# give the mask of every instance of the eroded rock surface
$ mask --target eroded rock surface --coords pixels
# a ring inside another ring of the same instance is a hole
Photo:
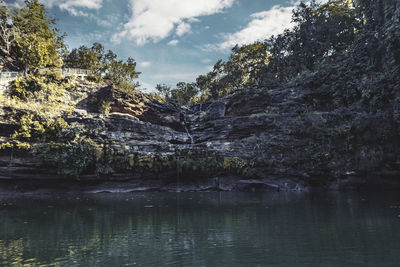
[[[244,191],[286,190],[295,191],[305,191],[314,186],[336,189],[364,187],[368,179],[350,177],[376,177],[381,184],[393,187],[399,174],[400,160],[398,148],[400,140],[396,124],[382,114],[367,114],[355,107],[332,110],[323,93],[288,86],[280,88],[269,89],[265,88],[252,91],[240,91],[215,101],[183,107],[171,102],[161,103],[139,92],[128,97],[111,91],[109,87],[82,90],[72,94],[71,99],[77,101],[76,110],[63,118],[71,125],[93,129],[93,141],[112,149],[113,157],[106,172],[84,174],[77,177],[65,177],[54,169],[50,169],[29,153],[2,150],[0,160],[0,188],[28,190],[33,180],[49,181],[59,179],[66,185],[68,181],[84,184],[87,191],[94,192],[106,191],[115,192],[146,191],[156,190],[167,191],[235,190]],[[6,120],[6,110],[2,110],[0,129],[3,139],[17,127]],[[94,105],[94,99],[106,99],[110,101],[111,113],[107,115],[99,114]],[[318,99],[310,109],[309,99]],[[16,182],[14,187],[3,180]],[[25,186],[21,186],[27,180],[32,180]],[[76,187],[65,185],[65,189]]]

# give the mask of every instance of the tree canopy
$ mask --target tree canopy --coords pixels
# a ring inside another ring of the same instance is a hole
[[[129,91],[137,87],[139,85],[134,80],[138,77],[140,73],[136,71],[136,61],[132,58],[128,58],[126,62],[117,59],[117,55],[109,49],[106,53],[104,46],[101,44],[96,42],[90,48],[84,45],[72,50],[69,54],[65,55],[64,61],[65,67],[79,68],[88,69],[92,71],[96,80],[105,79],[109,80],[115,85]]]
[[[58,67],[62,65],[60,54],[66,47],[63,42],[63,36],[59,35],[58,30],[55,26],[55,20],[49,19],[46,11],[43,5],[36,0],[25,0],[25,7],[9,9],[6,5],[2,5],[0,9],[1,25],[0,40],[1,54],[3,58],[10,58],[15,61],[16,66],[21,70],[35,70],[41,67],[49,67],[54,66]]]
[[[283,33],[252,44],[233,47],[231,56],[226,62],[219,60],[214,66],[212,71],[198,77],[193,85],[198,93],[196,97],[192,97],[189,101],[214,99],[236,90],[268,87],[288,83],[295,83],[314,88],[318,88],[328,91],[336,105],[347,105],[360,101],[382,105],[389,100],[389,95],[399,95],[398,81],[399,77],[400,55],[400,6],[399,0],[330,0],[323,5],[313,1],[302,3],[293,11],[292,19],[295,25],[292,29],[287,29]]]
[[[69,52],[63,41],[64,35],[60,35],[54,20],[49,17],[44,6],[36,0],[25,0],[25,6],[20,8],[9,8],[0,0],[0,57],[4,66],[13,62],[12,66],[13,70],[34,72],[44,67],[69,67],[87,69],[92,71],[96,81],[106,79],[116,86],[128,91],[135,89],[139,84],[134,81],[140,73],[136,71],[136,63],[134,59],[128,58],[125,62],[118,59],[116,54],[110,50],[106,51],[103,45],[99,43],[94,43],[90,48],[83,45]]]

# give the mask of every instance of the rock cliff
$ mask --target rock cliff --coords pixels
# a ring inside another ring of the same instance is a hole
[[[76,104],[76,109],[70,114],[63,116],[66,122],[76,128],[90,129],[92,139],[99,148],[100,154],[91,168],[78,175],[68,175],[60,170],[68,167],[68,162],[55,164],[52,158],[42,156],[40,143],[34,151],[12,148],[0,149],[0,189],[23,191],[54,189],[82,190],[92,192],[108,191],[119,192],[161,190],[169,191],[184,190],[238,190],[242,191],[275,190],[308,190],[314,187],[322,187],[331,189],[354,188],[369,186],[397,187],[400,163],[397,125],[382,114],[368,114],[356,107],[336,109],[330,108],[329,101],[324,93],[291,86],[272,88],[257,88],[251,91],[240,90],[217,100],[206,103],[182,107],[172,102],[162,103],[140,92],[128,96],[118,92],[107,86],[90,88],[88,83],[70,94],[69,100]],[[1,113],[0,133],[3,141],[19,127],[8,120],[7,109],[2,108]],[[110,114],[99,114],[95,102],[106,99],[110,106]]]

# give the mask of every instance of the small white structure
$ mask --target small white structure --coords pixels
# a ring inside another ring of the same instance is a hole
[[[63,68],[62,70],[62,74],[64,77],[69,76],[73,76],[83,79],[85,79],[83,78],[89,75],[93,73],[92,72],[91,70],[75,68]]]
[[[21,72],[0,72],[0,92],[6,89],[11,81],[24,74]],[[91,70],[75,68],[63,68],[58,70],[61,72],[64,77],[70,76],[74,76],[83,79],[87,76],[91,74],[92,72]]]
[[[0,91],[5,90],[8,86],[10,82],[11,81],[17,78],[20,74],[19,72],[0,72]]]

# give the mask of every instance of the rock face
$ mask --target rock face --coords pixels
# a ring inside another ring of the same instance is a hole
[[[79,102],[75,111],[64,119],[71,125],[93,129],[93,140],[103,147],[102,171],[82,174],[77,177],[67,177],[28,153],[5,150],[0,151],[0,188],[7,190],[40,190],[56,183],[58,187],[95,192],[105,191],[118,192],[161,190],[167,191],[186,190],[228,190],[251,191],[280,190],[303,191],[315,187],[322,187],[331,189],[356,188],[379,184],[391,188],[398,184],[400,161],[398,150],[400,140],[396,126],[382,114],[367,114],[355,108],[330,109],[323,93],[310,92],[302,88],[288,87],[248,91],[242,90],[215,101],[183,107],[171,102],[161,103],[141,93],[128,96],[110,91],[110,88],[106,87],[87,93],[87,97],[76,96]],[[107,115],[98,114],[93,99],[109,99],[111,112]],[[3,119],[0,128],[2,135],[7,136],[16,127]],[[318,99],[314,107],[310,110],[309,99]],[[108,153],[104,147],[113,151],[106,161],[104,154]]]

